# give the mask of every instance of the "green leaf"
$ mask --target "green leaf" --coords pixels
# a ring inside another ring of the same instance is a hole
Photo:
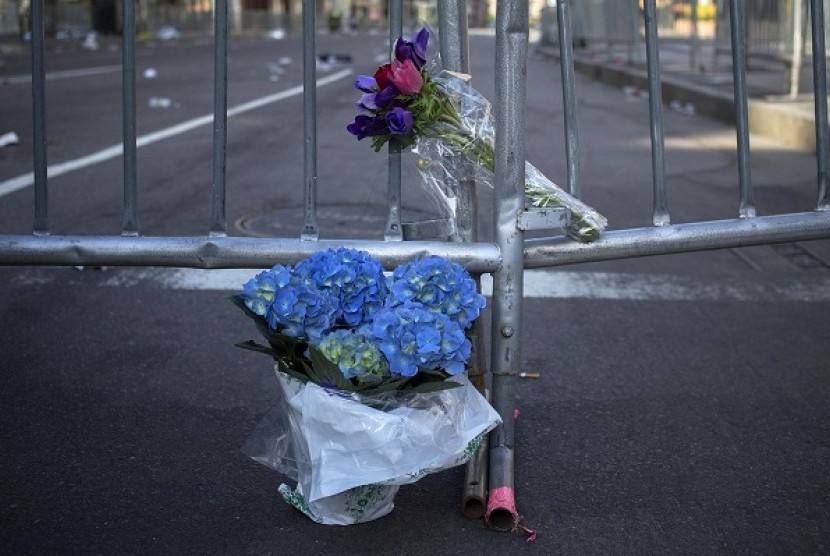
[[[313,346],[309,346],[310,357],[312,366],[316,375],[322,380],[327,382],[339,389],[347,391],[354,391],[355,388],[351,381],[343,375],[338,365],[330,361],[320,350]]]
[[[235,344],[235,346],[244,349],[269,355],[274,358],[278,357],[272,348],[262,345],[257,343],[252,340],[248,340],[248,341]]]
[[[357,384],[355,388],[356,391],[361,392],[373,388],[380,386],[383,382],[383,377],[376,375],[363,375],[357,377]]]
[[[262,317],[258,315],[252,311],[247,307],[242,299],[239,295],[234,295],[229,298],[232,303],[241,309],[246,316],[255,320],[255,321],[262,320]]]
[[[322,379],[316,374],[315,370],[309,362],[305,361],[299,361],[299,363],[302,367],[311,382],[313,382],[316,384],[320,384]]]
[[[282,372],[299,380],[304,383],[306,383],[310,380],[309,376],[301,372],[295,370],[284,360],[278,357],[277,361],[278,365],[278,369]]]
[[[399,377],[385,380],[375,387],[365,389],[360,393],[370,396],[394,391],[402,389],[406,385],[409,380],[407,377]]]
[[[428,393],[451,389],[462,386],[461,384],[450,380],[446,380],[444,381],[433,381],[425,382],[407,389],[407,392],[420,393]]]

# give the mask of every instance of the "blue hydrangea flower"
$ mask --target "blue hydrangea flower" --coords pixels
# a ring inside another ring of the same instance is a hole
[[[261,272],[247,282],[239,295],[249,309],[256,314],[264,317],[274,300],[276,292],[284,288],[289,284],[291,277],[291,271],[290,267],[284,267],[280,265],[276,265],[272,269]]]
[[[390,372],[394,375],[411,377],[417,374],[419,367],[434,370],[442,369],[451,375],[459,374],[465,370],[465,364],[471,353],[471,344],[459,323],[421,303],[409,302],[393,307],[388,305],[376,314],[371,327],[371,332],[380,350],[388,359]]]
[[[276,265],[271,269],[260,273],[246,283],[239,295],[249,309],[265,319],[271,329],[296,338],[315,339],[332,327],[335,319],[336,305],[324,292],[318,291],[296,276],[290,267]]]
[[[317,346],[326,358],[338,365],[345,378],[374,376],[379,379],[390,376],[388,363],[376,344],[362,334],[350,329],[337,329],[322,337]]]
[[[317,252],[298,264],[295,269],[295,275],[311,287],[319,290],[331,298],[336,308],[335,324],[350,326],[358,326],[371,320],[373,316],[383,305],[388,294],[386,281],[381,264],[365,252],[347,248],[340,248]]]
[[[452,261],[436,256],[431,256],[396,267],[393,273],[390,298],[392,306],[417,301],[432,310],[447,315],[465,329],[478,317],[486,302],[484,296],[478,293],[475,282],[463,267]]]
[[[265,316],[271,329],[277,330],[286,335],[297,338],[304,338],[315,341],[334,326],[337,307],[333,299],[324,292],[313,287],[303,280],[293,275],[288,286],[277,291],[274,298]]]

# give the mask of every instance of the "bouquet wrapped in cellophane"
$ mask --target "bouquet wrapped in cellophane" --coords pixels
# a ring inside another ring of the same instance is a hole
[[[403,148],[411,146],[419,158],[418,165],[426,190],[451,217],[455,216],[458,182],[463,178],[448,160],[461,156],[472,162],[476,182],[493,186],[495,131],[489,102],[469,84],[469,77],[442,70],[436,56],[427,64],[430,31],[425,27],[408,39],[399,38],[395,45],[393,60],[377,69],[373,76],[359,75],[354,85],[362,93],[357,105],[359,113],[346,129],[359,139],[371,137],[373,147],[377,152],[387,141],[394,140]],[[578,241],[587,242],[596,241],[607,225],[606,219],[598,212],[560,188],[529,163],[525,161],[525,196],[530,206],[542,208],[565,208],[568,212],[567,234]]]
[[[281,395],[276,408],[263,420],[243,449],[250,457],[287,475],[297,486],[281,485],[279,491],[285,500],[318,523],[344,525],[376,519],[390,512],[398,486],[416,481],[427,474],[465,463],[471,457],[484,435],[501,422],[498,414],[465,377],[472,347],[470,335],[485,302],[469,274],[459,264],[433,255],[398,266],[388,277],[379,262],[363,251],[341,248],[317,252],[293,267],[278,265],[251,278],[231,300],[252,319],[268,344],[249,341],[237,345],[273,357]]]

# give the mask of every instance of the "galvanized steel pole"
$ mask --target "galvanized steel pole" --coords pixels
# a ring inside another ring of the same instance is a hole
[[[467,4],[465,0],[438,0],[440,51],[441,61],[444,69],[465,74],[469,73],[469,53],[467,27]],[[456,217],[456,228],[453,238],[457,242],[468,243],[477,241],[477,231],[478,215],[475,182],[470,164],[464,157],[456,156],[445,161],[451,168],[458,181],[458,207]],[[487,455],[489,446],[486,437],[466,466],[461,506],[463,514],[472,519],[482,518],[486,512],[487,490]],[[475,324],[476,332],[473,343],[472,363],[468,372],[470,382],[487,398],[486,373],[486,351],[483,319],[478,319]],[[480,291],[480,274],[475,276]]]
[[[751,176],[747,81],[746,80],[746,63],[747,53],[746,34],[744,26],[745,18],[744,3],[740,0],[730,0],[729,7],[732,53],[733,79],[737,141],[738,168],[740,197],[739,216],[743,218],[751,218],[756,216],[754,197]]]
[[[653,215],[652,219],[655,226],[665,226],[670,224],[670,217],[666,192],[664,130],[662,112],[662,98],[661,71],[659,59],[659,41],[658,37],[656,4],[655,0],[644,0],[645,33],[647,61],[651,149],[652,153],[653,197]]]
[[[384,237],[388,241],[401,241],[403,237],[401,218],[401,188],[402,172],[401,149],[399,141],[392,136],[387,145],[388,157],[387,201],[388,219]],[[389,8],[389,37],[390,45],[394,45],[398,37],[403,35],[403,9],[402,0],[390,0],[388,4]]]
[[[227,0],[214,0],[214,102],[212,179],[210,236],[227,236],[226,211],[226,172],[227,150],[227,76],[228,64],[227,55],[228,33],[228,5]]]
[[[124,2],[123,7],[122,54],[122,122],[123,150],[123,202],[122,235],[129,236],[139,235],[139,228],[137,210],[137,164],[136,81],[135,75],[136,19],[136,7],[134,2]]]
[[[828,95],[827,81],[825,29],[824,9],[822,0],[811,0],[811,18],[815,115],[816,135],[817,181],[818,191],[817,210],[830,211],[830,198],[828,185],[830,158],[828,131],[828,112],[826,99]]]
[[[47,151],[45,104],[44,23],[44,5],[43,0],[32,0],[31,5],[31,36],[32,40],[31,53],[32,81],[33,139],[34,208],[33,232],[36,235],[49,235],[48,204]]]
[[[514,424],[515,386],[521,361],[521,325],[523,285],[523,233],[518,226],[518,217],[524,206],[525,169],[524,124],[528,38],[528,3],[522,0],[500,1],[497,6],[496,32],[495,121],[496,126],[495,163],[495,239],[503,257],[503,266],[493,274],[493,297],[491,370],[493,374],[493,404],[504,422],[490,434],[490,451],[489,493],[485,518],[488,525],[498,530],[507,531],[517,528],[519,519],[515,504],[514,481]]]
[[[576,102],[572,33],[570,14],[570,6],[571,0],[560,0],[556,6],[560,55],[560,69],[562,81],[563,104],[565,116],[564,128],[566,148],[568,192],[575,197],[580,198],[579,177],[579,149],[577,115],[577,100]]]
[[[317,131],[316,108],[317,103],[316,92],[316,23],[315,14],[316,4],[314,0],[303,0],[302,11],[303,45],[303,86],[304,144],[304,222],[301,238],[307,240],[317,240],[319,236],[317,221]]]

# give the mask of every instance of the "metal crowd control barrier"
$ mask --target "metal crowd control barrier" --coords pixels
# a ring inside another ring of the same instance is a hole
[[[740,6],[742,12],[739,17],[746,23],[742,26],[744,34],[745,55],[752,58],[774,60],[780,62],[787,70],[782,89],[794,99],[799,95],[799,77],[805,56],[812,56],[816,51],[812,48],[815,43],[810,37],[816,25],[805,26],[805,22],[810,19],[823,30],[830,21],[830,12],[816,14],[812,3],[807,0],[749,0]],[[717,12],[715,31],[715,43],[713,64],[717,65],[720,55],[728,55],[731,47],[731,30],[730,3]]]
[[[32,61],[34,148],[34,215],[32,236],[0,235],[0,265],[146,265],[203,268],[263,268],[277,263],[292,264],[319,249],[342,245],[367,250],[389,268],[418,255],[437,254],[457,261],[476,275],[493,274],[492,321],[489,374],[480,373],[485,364],[477,364],[476,384],[483,389],[491,378],[491,400],[505,422],[490,435],[489,444],[469,465],[462,504],[466,515],[485,518],[497,530],[513,530],[520,524],[514,495],[514,397],[521,361],[523,274],[525,268],[830,237],[830,199],[828,195],[828,129],[823,0],[811,0],[812,28],[817,148],[817,201],[813,211],[771,216],[756,216],[748,161],[749,149],[742,0],[730,0],[740,188],[736,219],[671,225],[665,185],[663,133],[655,0],[645,0],[653,180],[653,227],[609,231],[593,244],[578,243],[561,235],[525,241],[520,216],[524,210],[524,113],[528,43],[528,3],[523,0],[498,0],[496,24],[496,100],[494,110],[496,124],[494,225],[495,242],[479,242],[475,236],[476,209],[473,181],[463,183],[459,232],[453,241],[404,241],[406,234],[400,219],[401,170],[399,149],[389,149],[388,216],[385,241],[335,241],[318,239],[316,217],[315,11],[313,0],[303,1],[304,61],[304,171],[304,228],[300,239],[228,237],[225,213],[225,182],[227,79],[227,0],[216,0],[213,176],[211,218],[204,237],[142,237],[137,217],[135,87],[135,2],[124,2],[123,73],[123,223],[121,236],[52,236],[50,232],[47,198],[47,167],[43,48],[43,1],[33,1]],[[569,13],[572,0],[559,0],[557,12],[564,105],[568,189],[576,196],[580,193],[577,114]],[[442,59],[449,70],[467,71],[466,1],[439,0]],[[390,1],[390,40],[402,34],[402,0]]]

